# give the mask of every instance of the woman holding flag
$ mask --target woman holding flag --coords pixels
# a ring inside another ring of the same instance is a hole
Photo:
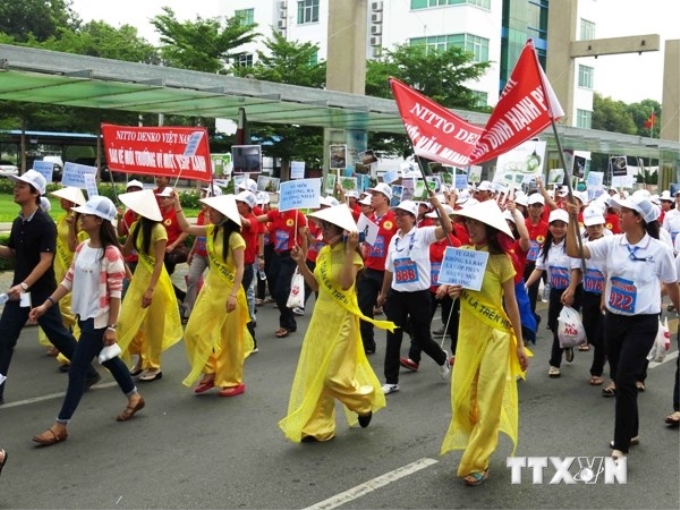
[[[461,306],[459,336],[454,374],[452,380],[451,400],[453,416],[441,449],[441,455],[455,449],[464,450],[457,473],[466,485],[481,485],[488,476],[490,458],[497,445],[499,432],[504,432],[511,438],[515,447],[518,441],[518,401],[516,376],[524,376],[530,354],[524,347],[520,315],[515,295],[514,271],[511,252],[514,241],[512,233],[495,201],[487,201],[455,212],[466,219],[472,250],[489,252],[489,256],[486,264],[481,290],[477,291],[464,289],[459,285],[448,286],[449,297],[460,299]]]
[[[335,399],[341,401],[346,407],[346,416],[351,426],[357,423],[363,428],[369,426],[373,413],[385,406],[385,398],[378,379],[367,359],[364,351],[359,328],[359,319],[370,322],[379,328],[394,330],[394,324],[386,321],[374,321],[364,316],[359,309],[355,286],[357,275],[364,265],[358,250],[359,240],[356,224],[347,205],[343,204],[313,213],[308,216],[318,221],[326,244],[319,252],[313,274],[307,267],[305,250],[295,246],[291,254],[306,282],[318,295],[314,310],[303,344],[291,393],[287,416],[278,423],[286,437],[293,442],[325,442],[335,437]],[[348,236],[342,236],[345,231],[349,232]]]

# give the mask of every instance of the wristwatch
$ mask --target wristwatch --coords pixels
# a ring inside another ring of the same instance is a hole
[[[27,292],[29,287],[28,286],[25,282],[21,282],[19,285],[24,292]]]

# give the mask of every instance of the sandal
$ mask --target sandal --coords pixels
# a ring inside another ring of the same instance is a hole
[[[477,486],[482,484],[489,476],[489,471],[487,468],[483,473],[475,472],[463,477],[463,482],[468,486]]]
[[[198,394],[203,393],[209,390],[214,387],[214,378],[210,378],[212,379],[207,379],[202,381],[198,384],[194,390],[194,393]]]
[[[2,462],[0,462],[0,474],[1,474],[3,469],[7,462],[8,456],[8,454],[6,450],[2,449],[0,449],[0,453],[2,453]]]
[[[68,437],[68,432],[57,433],[50,428],[41,434],[37,435],[32,438],[32,441],[39,444],[43,446],[48,446],[53,445],[60,442],[66,441]]]
[[[674,428],[680,426],[680,411],[675,411],[670,415],[665,418],[665,423],[670,426],[668,427]]]
[[[116,417],[116,421],[120,422],[127,421],[134,417],[134,415],[145,407],[145,402],[142,396],[140,398],[136,405],[132,406],[127,406],[125,410],[120,414]]]
[[[604,380],[601,376],[597,376],[593,375],[590,380],[589,383],[590,385],[597,386],[603,384]]]
[[[226,387],[219,391],[219,396],[224,397],[230,397],[239,395],[245,392],[246,387],[244,383],[238,384],[240,385],[230,387]]]
[[[602,396],[606,398],[615,397],[616,393],[616,388],[614,384],[613,383],[602,389]]]
[[[583,345],[579,345],[578,348],[579,351],[588,351],[590,350],[590,346],[587,344],[581,344]]]
[[[636,387],[638,391],[639,392],[644,392],[646,389],[645,383],[641,381],[637,381],[639,382],[636,382]]]
[[[284,338],[288,336],[290,332],[289,330],[284,328],[281,328],[275,332],[276,337],[279,338]]]

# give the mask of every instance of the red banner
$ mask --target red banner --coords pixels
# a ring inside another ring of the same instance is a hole
[[[102,124],[101,128],[103,136],[106,158],[109,169],[121,172],[197,180],[209,182],[212,176],[212,171],[207,129],[198,127],[139,127]]]
[[[479,127],[468,122],[395,78],[390,78],[390,84],[408,135],[411,140],[416,155],[447,165],[461,167],[469,164],[469,157],[478,141],[483,130]]]
[[[471,164],[476,164],[493,159],[540,133],[551,124],[551,119],[558,120],[564,113],[539,63],[532,41],[528,40],[499,99],[484,129],[484,133],[471,155]]]

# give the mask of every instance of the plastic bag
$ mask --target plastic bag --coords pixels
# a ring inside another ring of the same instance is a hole
[[[287,302],[287,308],[294,308],[298,307],[303,308],[304,306],[304,297],[305,293],[304,288],[304,279],[302,275],[297,268],[296,269],[291,281],[291,288],[289,296]]]
[[[100,352],[98,356],[98,360],[100,364],[102,364],[107,361],[117,356],[120,356],[121,352],[121,347],[116,343],[104,347]]]
[[[558,337],[561,348],[572,348],[587,342],[585,331],[580,315],[576,310],[570,307],[564,306],[562,309],[558,318]]]
[[[662,324],[660,319],[657,333],[654,344],[651,349],[647,357],[648,361],[662,362],[670,349],[671,345],[670,333],[668,327],[667,316]]]

